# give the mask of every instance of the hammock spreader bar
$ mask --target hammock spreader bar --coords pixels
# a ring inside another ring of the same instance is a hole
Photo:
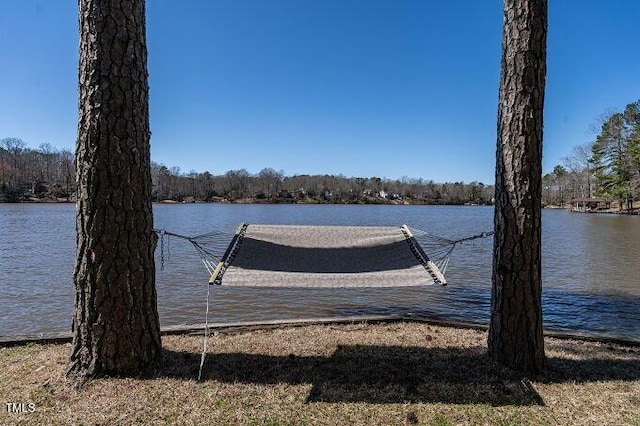
[[[221,285],[221,280],[224,273],[235,257],[237,251],[247,230],[248,224],[242,223],[237,230],[222,258],[213,272],[210,271],[211,275],[209,280],[209,284],[214,284]]]
[[[432,278],[435,283],[439,283],[443,285],[447,284],[446,278],[444,276],[444,272],[440,270],[436,264],[430,260],[407,226],[403,225],[401,228],[406,237],[412,251],[416,257],[423,265]]]

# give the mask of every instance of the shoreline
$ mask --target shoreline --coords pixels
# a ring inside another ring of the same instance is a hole
[[[623,215],[627,215],[631,216],[640,215],[640,209],[627,210],[619,211],[613,210],[595,211],[581,210],[571,209],[567,209],[570,213],[591,214],[606,214]]]
[[[212,323],[208,325],[210,333],[239,333],[250,331],[301,327],[315,325],[366,324],[390,324],[399,322],[414,323],[468,330],[487,331],[489,326],[485,324],[447,321],[433,319],[411,315],[368,315],[362,316],[312,318],[234,322]],[[640,347],[640,339],[632,339],[609,335],[593,335],[582,333],[544,329],[544,337],[567,340],[577,340],[587,342],[608,343],[631,347]],[[33,344],[60,344],[72,342],[72,335],[69,331],[62,333],[52,333],[48,336],[38,335],[24,335],[0,337],[0,348],[6,347],[23,346]],[[179,335],[200,336],[204,334],[206,326],[204,323],[196,323],[161,327],[161,336]]]
[[[456,206],[480,207],[494,206],[491,204],[459,203],[454,204],[438,203],[432,203],[424,201],[414,200],[361,200],[353,202],[341,201],[332,202],[313,200],[286,200],[280,199],[271,201],[267,201],[256,199],[246,199],[228,200],[224,199],[222,200],[207,201],[201,200],[184,201],[170,200],[156,200],[152,201],[153,204],[172,205],[205,204],[227,204],[250,205],[290,205],[294,204],[307,205],[418,205],[441,206]],[[8,205],[15,204],[75,204],[74,200],[53,200],[43,199],[41,200],[23,200],[15,202],[0,201],[0,204],[4,204]]]
[[[603,210],[584,210],[576,209],[571,207],[551,206],[546,206],[542,209],[555,210],[565,210],[570,213],[593,214],[611,215],[611,214],[615,215],[632,216],[640,215],[640,208],[635,208],[631,211],[627,210],[621,210],[623,211],[613,209]]]

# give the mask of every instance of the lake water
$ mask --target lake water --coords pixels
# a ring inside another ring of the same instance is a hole
[[[565,211],[545,210],[543,214],[543,314],[546,329],[640,339],[640,217],[574,214]],[[448,287],[428,286],[417,288],[367,289],[259,289],[211,287],[210,321],[219,322],[377,314],[414,314],[442,320],[489,323],[490,306],[492,239],[487,237],[455,248],[447,273]],[[0,336],[35,335],[69,331],[73,307],[72,273],[75,253],[75,205],[0,204]],[[492,230],[493,211],[492,207],[452,206],[266,205],[187,204],[154,206],[155,226],[183,235],[197,235],[213,230],[235,231],[239,223],[357,225],[379,226],[404,224],[452,239]],[[173,238],[164,271],[157,270],[158,305],[162,326],[204,322],[208,275],[191,244]]]

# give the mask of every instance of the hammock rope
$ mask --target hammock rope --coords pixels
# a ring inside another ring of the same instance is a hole
[[[454,240],[448,239],[417,228],[410,228],[413,235],[429,256],[444,276],[451,256],[456,246],[468,242],[489,237],[494,235],[494,231],[488,231]]]
[[[192,237],[171,232],[164,229],[154,229],[159,238],[160,244],[160,256],[161,270],[164,270],[165,264],[170,258],[170,241],[172,237],[185,240],[191,243],[200,257],[203,264],[209,273],[212,274],[220,260],[223,256],[233,233],[222,231],[214,231]],[[167,254],[165,259],[165,250]]]

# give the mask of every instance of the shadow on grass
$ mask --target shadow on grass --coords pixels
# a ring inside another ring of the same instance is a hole
[[[582,349],[580,345],[562,349],[565,354],[573,358],[561,357],[548,357],[546,374],[537,379],[542,383],[581,383],[605,381],[627,381],[640,380],[640,348],[608,344],[595,348],[587,344]]]
[[[544,405],[542,398],[526,380],[498,368],[489,361],[483,348],[458,349],[454,348],[429,348],[397,346],[376,346],[355,345],[341,346],[329,357],[315,356],[272,356],[261,354],[233,353],[208,353],[203,371],[203,380],[213,380],[230,383],[261,384],[312,384],[312,389],[308,397],[309,402],[428,403],[483,404],[495,406],[510,405]],[[165,351],[160,375],[191,380],[197,377],[200,353]]]

